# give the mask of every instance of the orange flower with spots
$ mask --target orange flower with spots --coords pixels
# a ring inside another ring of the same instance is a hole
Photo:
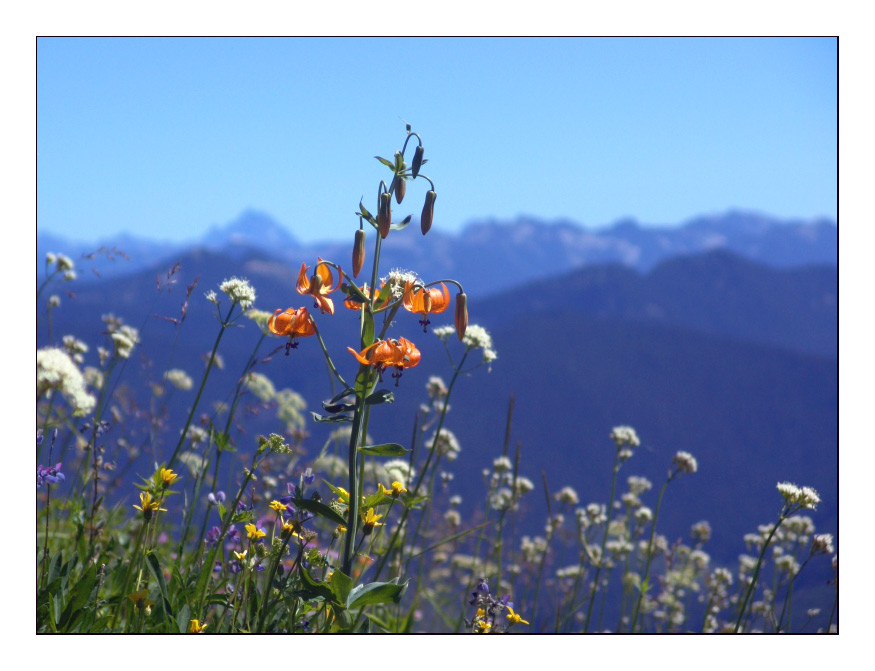
[[[314,323],[306,307],[299,308],[289,308],[284,311],[277,309],[267,322],[268,329],[274,334],[289,336],[289,341],[286,345],[286,352],[287,357],[290,349],[298,347],[297,337],[304,337],[312,335],[316,332]]]
[[[404,368],[410,368],[419,364],[421,353],[412,342],[403,337],[396,339],[378,340],[360,352],[356,352],[352,347],[347,348],[362,365],[373,365],[377,370],[382,381],[382,373],[388,366],[394,366],[396,370],[392,375],[396,380],[396,386]]]
[[[436,287],[424,287],[408,282],[406,286],[403,298],[403,305],[408,311],[424,315],[418,322],[423,325],[423,331],[427,333],[427,326],[430,322],[428,314],[444,312],[450,303],[450,296],[444,283],[440,283],[440,289]]]
[[[297,291],[303,295],[311,295],[315,300],[315,307],[319,307],[322,313],[334,314],[334,303],[327,295],[337,289],[341,285],[342,275],[339,271],[336,283],[331,267],[318,256],[314,273],[309,278],[307,274],[308,268],[305,262],[301,265],[296,286]]]

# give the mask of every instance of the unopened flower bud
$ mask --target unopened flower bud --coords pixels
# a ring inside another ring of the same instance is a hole
[[[418,174],[422,164],[424,148],[420,143],[416,148],[411,167],[413,177],[415,178]]]
[[[433,217],[434,204],[436,197],[436,192],[430,189],[427,193],[421,216],[421,230],[423,235],[427,234],[432,225]]]
[[[391,195],[389,192],[385,192],[380,195],[380,201],[378,213],[378,227],[381,238],[385,239],[389,232],[391,224]]]
[[[455,310],[455,327],[457,335],[460,341],[462,340],[467,328],[468,322],[467,297],[463,290],[456,295]]]
[[[358,229],[355,233],[354,245],[352,263],[354,277],[357,277],[363,266],[365,255],[365,231],[362,229]]]
[[[406,181],[401,177],[396,175],[394,179],[394,191],[396,202],[400,205],[402,201],[406,192]],[[402,168],[404,165],[402,162]]]

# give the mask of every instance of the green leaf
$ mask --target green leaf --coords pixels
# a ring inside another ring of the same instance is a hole
[[[364,453],[382,456],[403,456],[411,451],[396,443],[385,443],[372,446],[363,446],[359,447],[359,450]]]
[[[376,391],[367,397],[365,401],[366,405],[374,405],[384,403],[390,403],[394,402],[394,393],[391,391],[383,389]]]
[[[360,201],[359,208],[361,213],[364,218],[370,223],[376,225],[376,221],[372,214],[367,210]]]
[[[311,410],[311,414],[314,420],[318,422],[335,423],[348,422],[352,422],[353,418],[346,415],[337,415],[325,416],[321,415]]]
[[[412,215],[408,215],[405,219],[399,222],[393,222],[390,226],[390,230],[400,230],[406,227],[410,222],[412,218]]]
[[[346,525],[347,521],[332,508],[320,502],[310,499],[293,499],[292,501],[295,506],[301,509],[307,510],[338,524]]]
[[[338,603],[346,603],[350,592],[353,586],[353,580],[339,569],[335,569],[330,576],[329,583]]]
[[[339,605],[332,590],[326,582],[318,581],[313,578],[307,569],[302,566],[300,569],[300,573],[303,581],[311,591],[331,603]]]
[[[164,612],[168,618],[173,618],[173,610],[170,605],[166,582],[157,556],[152,549],[146,555],[147,562],[151,571],[157,582],[160,594],[164,603]]]
[[[401,584],[397,584],[397,582],[375,582],[364,585],[360,585],[352,589],[347,600],[347,608],[350,609],[376,603],[399,603],[403,595],[407,588],[409,580]]]
[[[373,315],[369,308],[363,311],[360,333],[361,339],[361,345],[363,349],[374,343],[374,334],[375,336]],[[382,289],[380,295],[382,298]]]
[[[388,167],[394,171],[395,169],[395,165],[393,162],[389,161],[386,159],[379,156],[375,156],[375,158]]]

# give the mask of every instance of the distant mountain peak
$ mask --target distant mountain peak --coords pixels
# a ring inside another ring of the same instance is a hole
[[[237,246],[250,246],[268,249],[297,248],[302,245],[289,230],[268,214],[262,211],[251,208],[246,208],[236,218],[224,225],[215,225],[210,228],[203,238],[203,243],[212,248],[221,247],[226,245]]]

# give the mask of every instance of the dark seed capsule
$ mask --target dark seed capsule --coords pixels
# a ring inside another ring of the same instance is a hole
[[[467,297],[465,293],[462,291],[456,295],[455,310],[455,326],[458,338],[461,342],[467,328],[468,322]]]
[[[421,231],[423,235],[427,234],[431,227],[433,222],[434,203],[436,198],[436,192],[430,189],[427,193],[421,216]]]
[[[378,227],[381,238],[385,239],[389,232],[391,224],[391,195],[389,192],[385,192],[380,195],[380,203],[378,215]]]
[[[412,163],[412,174],[414,178],[418,175],[420,169],[422,164],[424,149],[423,145],[419,144],[416,148]]]
[[[400,205],[406,193],[406,180],[397,175],[394,179],[394,191],[396,202]]]
[[[357,277],[361,270],[362,269],[365,257],[365,231],[361,229],[356,231],[355,236],[352,262],[354,277]]]

